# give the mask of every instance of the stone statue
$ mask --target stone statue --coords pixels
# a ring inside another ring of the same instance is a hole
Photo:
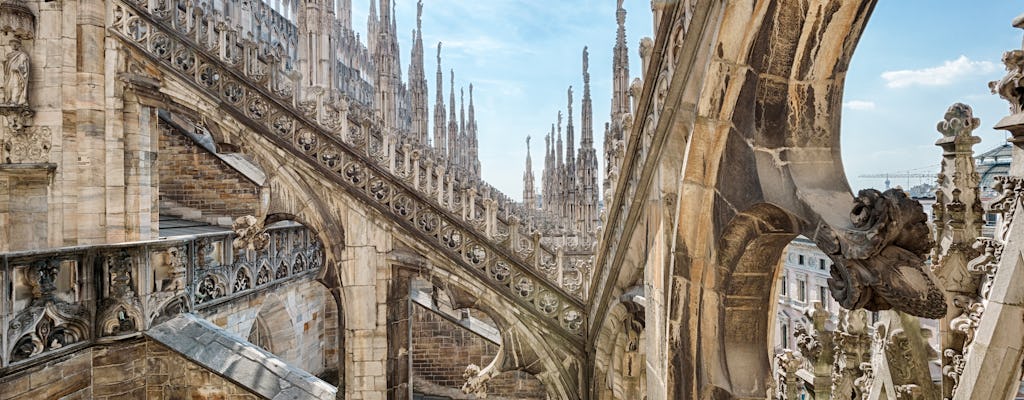
[[[16,39],[9,42],[11,48],[6,57],[3,64],[5,73],[4,80],[4,103],[11,105],[16,105],[23,106],[28,105],[27,96],[27,92],[29,69],[29,57],[27,53],[23,51],[21,41]]]

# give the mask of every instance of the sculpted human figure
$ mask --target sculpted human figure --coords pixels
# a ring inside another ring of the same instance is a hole
[[[11,49],[4,61],[4,70],[6,74],[4,78],[4,101],[7,104],[20,105],[28,105],[27,92],[29,69],[29,57],[27,53],[22,50],[22,45],[20,40],[12,40],[9,42]]]

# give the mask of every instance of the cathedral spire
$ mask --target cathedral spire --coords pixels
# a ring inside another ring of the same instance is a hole
[[[582,57],[582,70],[584,86],[581,104],[581,140],[577,165],[577,204],[576,212],[578,217],[577,222],[577,229],[585,235],[592,237],[596,232],[599,221],[599,214],[598,207],[599,203],[598,180],[598,164],[596,152],[593,146],[593,115],[590,89],[589,58],[588,48],[584,47]]]
[[[375,56],[377,52],[378,28],[378,19],[375,1],[371,0],[369,13],[367,19],[367,46],[370,53]]]
[[[438,41],[437,50],[437,61],[436,84],[435,90],[436,94],[434,114],[434,142],[433,144],[435,152],[440,158],[447,158],[446,122],[445,117],[446,110],[445,109],[443,94],[443,73],[441,67],[441,51],[442,43]]]
[[[552,124],[550,133],[545,136],[545,152],[544,165],[542,177],[542,209],[549,212],[552,208],[552,202],[553,198],[552,193],[553,189],[552,184],[552,177],[554,169],[554,160],[552,148],[552,144],[555,132],[554,124]]]
[[[623,7],[623,0],[619,0],[616,14],[616,18],[618,26],[617,30],[616,43],[613,50],[613,89],[612,114],[620,116],[626,113],[630,112],[630,99],[628,91],[629,81],[629,63],[628,48],[626,40],[626,30],[625,25],[626,11]]]
[[[456,107],[454,86],[454,70],[450,69],[450,96],[449,101],[450,107],[449,111],[448,134],[448,160],[450,167],[455,167],[459,165],[458,152],[459,143],[458,132],[458,121],[456,117]]]
[[[560,170],[564,168],[563,154],[562,126],[562,122],[563,116],[561,111],[558,111],[557,118],[557,133],[556,152],[557,168]]]
[[[468,144],[465,119],[465,87],[460,87],[460,115],[458,136],[459,144],[459,153],[460,166],[464,171],[468,170]]]
[[[575,142],[573,122],[573,92],[571,84],[567,91],[567,96],[568,100],[567,105],[567,115],[566,138],[566,168],[570,170],[574,169],[575,159]]]
[[[422,18],[423,4],[421,0],[417,2],[417,26],[413,34],[413,45],[409,67],[410,101],[412,109],[411,133],[413,142],[418,143],[422,146],[427,146],[429,141],[428,136],[427,80],[425,76],[424,59],[424,47],[422,39]]]
[[[472,82],[469,86],[469,92],[470,98],[469,102],[467,127],[468,133],[469,151],[468,164],[474,178],[479,178],[480,174],[479,146],[478,137],[477,122],[475,116],[475,111],[473,97],[473,85]]]
[[[534,176],[532,168],[532,163],[530,151],[530,136],[527,136],[526,141],[527,152],[525,166],[525,170],[523,176],[523,201],[528,212],[534,210],[537,206],[535,190]]]
[[[622,158],[621,150],[629,133],[625,131],[624,120],[631,110],[629,91],[629,65],[625,26],[626,11],[623,7],[623,1],[619,0],[616,14],[616,18],[618,26],[615,45],[613,51],[613,93],[611,101],[610,122],[606,131],[604,141],[604,166],[605,170],[603,186],[603,190],[607,197],[611,194],[617,178],[617,171],[621,164]],[[605,202],[611,203],[611,199],[606,197]]]
[[[589,68],[589,57],[588,48],[584,47],[582,56],[583,62],[583,80],[584,84],[583,93],[583,97],[581,103],[581,148],[593,147],[593,132],[592,105]]]
[[[336,0],[336,8],[335,12],[340,23],[343,28],[351,30],[352,26],[351,14],[352,16],[351,0]]]

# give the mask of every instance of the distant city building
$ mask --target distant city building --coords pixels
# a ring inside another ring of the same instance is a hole
[[[820,301],[825,309],[836,314],[839,308],[838,304],[829,293],[828,284],[832,262],[812,241],[803,236],[799,236],[790,243],[783,256],[782,265],[783,269],[778,282],[778,299],[776,332],[774,345],[775,349],[795,348],[794,329],[800,324],[811,326],[810,314],[814,309],[813,304]]]

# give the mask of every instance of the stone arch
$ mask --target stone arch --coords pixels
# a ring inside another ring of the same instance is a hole
[[[194,95],[187,85],[177,81],[174,76],[164,76],[165,82],[160,87],[160,94],[170,102],[169,110],[187,115],[194,120],[206,122],[216,147],[242,153],[257,166],[275,166],[263,170],[266,174],[259,213],[265,225],[284,220],[296,221],[310,230],[324,247],[323,265],[316,279],[325,286],[337,314],[338,352],[340,381],[339,392],[344,392],[343,383],[353,381],[352,377],[346,378],[346,361],[345,335],[363,322],[354,317],[360,302],[375,302],[375,296],[354,296],[350,304],[346,299],[346,286],[354,283],[344,281],[356,273],[342,270],[354,263],[345,263],[348,239],[347,223],[365,217],[358,206],[346,201],[347,195],[317,171],[284,151],[268,137],[254,133],[243,121],[233,118],[230,113],[224,113],[220,106],[203,95]],[[271,272],[276,272],[278,265],[269,264]],[[387,236],[383,236],[381,241],[387,241]],[[251,273],[258,273],[258,268]]]
[[[529,315],[518,313],[514,305],[504,299],[491,296],[476,296],[480,293],[487,293],[487,290],[444,270],[444,266],[436,264],[437,268],[430,270],[430,282],[443,289],[450,299],[453,309],[469,309],[478,310],[492,320],[501,333],[500,349],[490,364],[478,366],[484,371],[493,366],[501,374],[531,375],[541,381],[549,399],[581,399],[578,377],[581,373],[581,366],[571,362],[576,356],[571,345],[556,343],[559,339],[536,329],[537,322],[529,319]]]
[[[323,330],[321,334],[321,341],[324,347],[323,355],[324,371],[317,376],[334,385],[340,387],[343,382],[344,370],[344,348],[345,336],[344,317],[336,291],[332,291],[321,282],[319,283],[328,293],[328,297],[325,301],[323,324]]]
[[[667,153],[686,154],[679,164],[678,201],[672,262],[668,272],[674,281],[668,295],[670,322],[680,327],[668,336],[668,398],[763,398],[770,373],[768,357],[773,286],[782,249],[796,235],[803,234],[814,240],[820,234],[851,225],[847,207],[853,198],[843,172],[839,146],[839,123],[844,73],[875,1],[871,0],[813,3],[790,0],[711,3],[707,7],[725,6],[711,13],[704,30],[718,33],[708,46],[713,53],[708,57],[707,76],[699,85],[675,74],[664,108],[686,110],[696,107],[696,114],[663,115],[657,125],[669,128],[664,142],[672,145]],[[646,87],[639,109],[654,101]],[[695,105],[689,103],[691,93],[698,93]],[[654,80],[653,66],[645,77]]]
[[[800,224],[792,215],[771,204],[762,203],[736,215],[726,227],[720,239],[718,268],[721,277],[724,312],[720,317],[724,356],[733,394],[751,396],[761,394],[767,389],[765,379],[771,375],[770,356],[774,334],[773,327],[777,294],[776,282],[781,269],[780,259],[787,244],[798,235]]]
[[[275,352],[267,324],[262,315],[257,315],[247,337],[247,341],[271,353]]]
[[[250,336],[255,332],[261,338],[265,348],[288,363],[295,365],[300,355],[298,351],[299,340],[297,336],[294,321],[291,314],[280,297],[273,293],[267,293],[250,330]]]

